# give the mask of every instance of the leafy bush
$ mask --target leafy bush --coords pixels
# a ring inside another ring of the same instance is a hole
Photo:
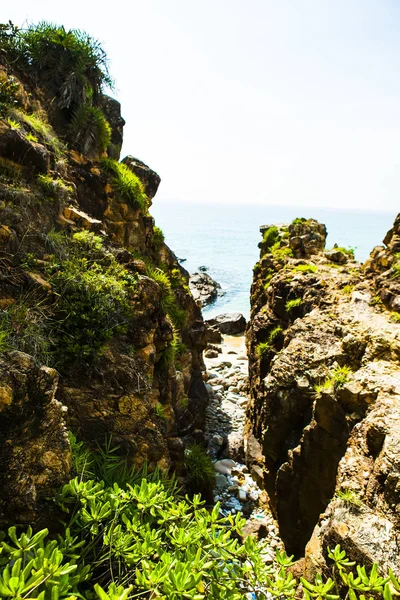
[[[321,395],[323,391],[328,392],[334,390],[340,389],[345,384],[349,377],[352,372],[350,367],[346,365],[342,366],[337,366],[330,374],[322,383],[316,385],[314,388],[317,395]]]
[[[15,78],[15,77],[0,73],[0,116],[4,116],[10,108],[14,107],[18,104],[17,95],[19,88],[19,86]]]
[[[266,355],[271,348],[270,347],[270,343],[267,341],[263,342],[261,342],[257,344],[255,351],[257,357],[262,358]]]
[[[130,292],[134,287],[136,279],[121,266],[114,262],[107,266],[92,262],[85,258],[72,257],[64,261],[59,269],[51,278],[55,290],[59,296],[59,326],[57,332],[57,348],[61,361],[77,359],[91,361],[100,353],[105,343],[117,334],[125,332],[131,314],[128,300]]]
[[[160,304],[161,308],[170,318],[173,324],[176,328],[180,329],[184,326],[186,318],[186,312],[178,306],[174,293],[173,293],[170,279],[167,273],[156,267],[148,263],[146,267],[146,275],[157,282],[161,289],[161,299]]]
[[[307,222],[309,220],[301,216],[301,218],[297,218],[293,219],[292,224],[293,225],[302,224]]]
[[[263,249],[266,250],[270,249],[275,244],[279,241],[279,232],[277,227],[275,226],[270,226],[265,232],[264,230],[262,243],[263,245]]]
[[[127,464],[110,440],[102,451],[89,451],[71,435],[74,468],[79,471],[78,475],[56,493],[55,503],[64,512],[58,535],[51,540],[47,528],[34,533],[30,527],[17,535],[16,527],[10,527],[7,534],[0,535],[0,594],[3,598],[51,600],[80,598],[84,600],[127,600],[131,598],[158,598],[165,600],[240,600],[251,595],[255,599],[270,597],[294,600],[301,589],[304,599],[337,600],[341,597],[356,600],[366,594],[390,600],[400,591],[400,582],[390,569],[388,575],[381,576],[375,563],[369,571],[349,560],[339,546],[328,550],[328,558],[335,576],[327,579],[318,572],[313,583],[301,577],[302,588],[288,569],[293,563],[293,558],[278,550],[273,564],[265,562],[266,540],[258,541],[251,536],[239,541],[244,521],[239,514],[221,518],[219,502],[211,511],[205,509],[199,496],[184,499],[178,495],[176,486],[159,479],[160,473],[151,474],[121,467],[121,462]],[[208,480],[209,465],[204,469],[204,454],[199,454],[193,467],[200,481]]]
[[[213,464],[210,457],[201,446],[197,444],[193,444],[190,448],[185,451],[185,465],[189,486],[196,492],[208,493],[215,486],[215,472]]]
[[[103,169],[107,172],[113,174],[112,184],[117,193],[128,201],[133,207],[141,210],[146,213],[148,209],[148,199],[144,191],[144,187],[140,179],[124,164],[109,158],[104,158],[101,162]]]
[[[43,22],[36,25],[31,25],[25,31],[17,28],[3,32],[7,36],[7,50],[18,62],[20,67],[28,69],[33,73],[44,87],[54,91],[60,108],[68,110],[85,103],[89,98],[96,104],[102,91],[103,86],[112,86],[112,81],[109,75],[106,54],[98,42],[83,31],[74,29],[66,31],[64,27],[49,23]]]
[[[160,250],[164,242],[165,238],[163,233],[161,229],[157,226],[153,227],[152,244],[155,250],[158,251]]]
[[[87,104],[82,104],[74,112],[70,127],[70,135],[73,143],[83,155],[91,157],[100,155],[106,150],[110,142],[111,136],[111,128],[103,113],[100,108]]]
[[[52,357],[51,348],[52,339],[51,336],[51,322],[52,316],[49,308],[43,301],[39,303],[33,295],[25,295],[6,309],[0,311],[0,352],[10,349],[16,350],[30,354],[36,358],[40,363],[49,363]]]

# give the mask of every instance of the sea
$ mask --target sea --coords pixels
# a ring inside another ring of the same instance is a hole
[[[381,244],[386,233],[392,225],[397,212],[358,212],[311,208],[242,204],[201,204],[156,200],[150,211],[159,227],[163,230],[166,242],[181,261],[182,266],[190,273],[198,271],[200,266],[206,267],[208,274],[220,284],[224,294],[211,305],[203,308],[204,319],[226,312],[240,312],[248,319],[250,311],[250,289],[252,278],[252,268],[259,258],[258,244],[261,240],[260,226],[268,224],[290,223],[296,217],[314,218],[326,225],[328,231],[327,248],[331,247],[336,243],[341,246],[354,248],[356,259],[361,262],[365,261],[374,246]]]

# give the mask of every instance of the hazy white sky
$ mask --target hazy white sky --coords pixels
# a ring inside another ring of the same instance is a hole
[[[14,3],[2,3],[1,21],[11,20],[18,24],[46,20],[85,30],[102,41],[110,59],[111,72],[116,81],[116,92],[126,119],[124,153],[138,156],[158,172],[163,179],[157,200],[169,199],[204,202],[279,204],[381,210],[398,210],[400,201],[400,1],[394,0],[136,0],[103,3],[84,0],[71,0],[67,2],[19,0]]]

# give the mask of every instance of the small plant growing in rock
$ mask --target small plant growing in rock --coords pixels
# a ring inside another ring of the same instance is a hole
[[[328,392],[331,390],[336,390],[341,388],[345,384],[349,377],[352,372],[350,367],[346,365],[342,366],[337,366],[331,373],[329,377],[325,379],[322,383],[316,385],[314,388],[317,396],[319,396],[324,392]]]
[[[53,178],[49,175],[39,174],[37,178],[37,181],[40,187],[47,196],[54,198],[59,198],[63,199],[69,196],[73,191],[73,187],[65,183],[62,179],[58,178]]]
[[[279,231],[277,227],[275,226],[270,226],[263,234],[263,238],[262,242],[264,250],[268,250],[274,246],[279,240]]]
[[[353,490],[349,489],[344,489],[346,490],[339,490],[336,495],[340,499],[347,504],[348,504],[355,506],[360,507],[362,506],[362,502],[359,496],[359,494]]]
[[[164,406],[159,402],[157,402],[157,404],[155,406],[155,412],[157,417],[163,420],[165,420],[167,419],[166,410]]]
[[[152,244],[155,250],[158,251],[160,250],[163,244],[165,239],[164,235],[162,231],[158,226],[154,226],[153,231],[152,240]]]
[[[347,295],[353,294],[352,293],[354,289],[354,286],[349,284],[347,284],[342,288],[342,292]]]
[[[297,298],[295,299],[286,301],[285,308],[287,312],[291,312],[294,308],[301,306],[303,304],[303,300],[301,298]]]
[[[141,181],[126,165],[109,158],[105,158],[101,160],[101,165],[104,170],[113,175],[112,184],[115,190],[121,197],[126,199],[131,206],[141,210],[146,214],[148,210],[148,199],[144,191],[143,183]]]
[[[292,272],[297,273],[314,273],[318,270],[316,265],[308,264],[300,264],[298,265],[297,265],[292,268]]]
[[[257,344],[255,351],[257,357],[259,358],[263,358],[270,350],[270,343],[267,341],[263,342],[261,342]]]
[[[21,127],[19,122],[16,121],[10,118],[7,119],[7,124],[8,124],[11,130],[20,130]]]
[[[373,296],[370,302],[371,307],[372,306],[383,305],[383,302],[379,294]]]
[[[213,464],[210,457],[201,446],[197,444],[193,444],[190,448],[185,451],[185,466],[187,473],[189,484],[192,487],[193,491],[202,492],[207,492],[212,489],[215,483],[215,472]]]
[[[390,315],[391,320],[396,323],[400,323],[400,313],[393,311],[395,312],[391,312]]]

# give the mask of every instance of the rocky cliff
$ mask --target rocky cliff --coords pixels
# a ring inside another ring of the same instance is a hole
[[[112,442],[121,446],[134,465],[144,464],[167,471],[172,466],[181,475],[185,443],[202,439],[206,393],[201,374],[204,326],[200,311],[188,289],[188,276],[166,244],[149,211],[161,178],[144,163],[130,156],[119,162],[123,127],[119,103],[102,93],[102,84],[108,83],[102,53],[91,41],[45,24],[22,35],[15,27],[3,25],[0,32],[0,366],[2,375],[0,385],[0,524],[45,522],[52,507],[46,500],[53,489],[69,479],[71,464],[68,428],[92,446],[112,437]]]
[[[398,323],[399,229],[400,220],[398,216],[393,228],[384,239],[384,246],[374,249],[365,265],[355,263],[352,251],[340,248],[325,251],[326,227],[312,220],[297,219],[289,226],[264,226],[260,261],[255,267],[251,292],[252,312],[247,334],[251,396],[247,415],[246,438],[247,460],[253,474],[268,492],[272,509],[278,519],[281,536],[288,551],[300,557],[305,555],[305,569],[311,577],[317,568],[323,570],[328,549],[340,544],[351,558],[368,565],[375,561],[384,569],[390,567],[399,572],[399,441],[400,327]]]

